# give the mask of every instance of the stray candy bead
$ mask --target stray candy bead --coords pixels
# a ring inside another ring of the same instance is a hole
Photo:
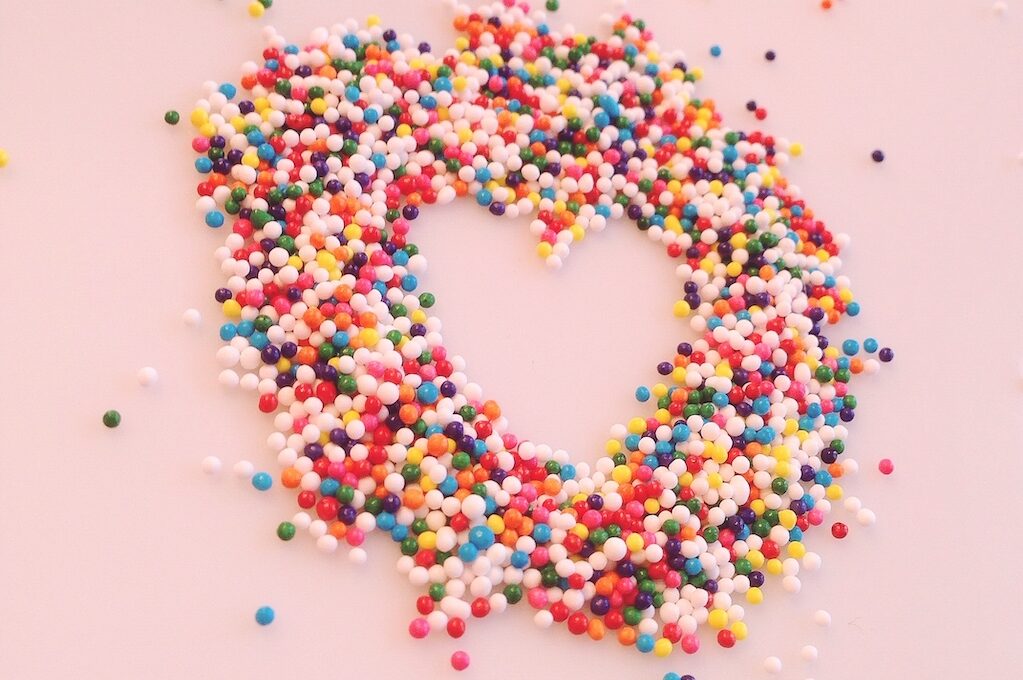
[[[757,107],[754,113],[756,119],[760,120],[764,120],[767,116],[767,112],[765,108],[761,107]]]
[[[722,53],[722,49],[719,45],[715,44],[710,47],[710,52],[711,56],[715,57],[719,57]]]
[[[210,455],[204,458],[202,461],[201,465],[203,472],[209,475],[214,475],[219,473],[222,467],[221,461],[218,457]]]
[[[881,473],[885,475],[889,475],[893,473],[894,469],[894,465],[893,461],[887,458],[885,458],[880,460],[878,464],[878,468]]]
[[[254,18],[262,17],[264,13],[266,8],[263,3],[256,0],[249,3],[247,10],[249,15]]]
[[[831,532],[834,538],[839,539],[843,539],[847,536],[848,532],[848,526],[845,524],[840,522],[832,523]]]
[[[818,610],[814,612],[813,619],[816,624],[822,627],[827,627],[831,625],[832,618],[829,612],[825,610]]]
[[[137,375],[137,379],[140,385],[145,386],[151,386],[157,383],[159,378],[158,373],[155,368],[146,366],[140,369]]]
[[[352,548],[348,554],[348,558],[351,563],[359,565],[365,564],[368,558],[367,552],[361,548]]]
[[[165,113],[164,118],[165,122],[170,125],[177,125],[180,120],[180,114],[175,110],[169,110]]]
[[[884,363],[891,362],[894,358],[894,352],[891,348],[885,347],[880,350],[878,354],[878,358]]]
[[[251,477],[251,483],[256,490],[265,491],[271,488],[273,483],[273,480],[270,474],[266,472],[259,472]]]
[[[233,471],[236,476],[241,479],[248,480],[253,477],[255,470],[254,466],[251,462],[244,460],[236,462],[233,467]]]
[[[190,327],[196,327],[200,325],[202,318],[201,313],[196,309],[190,308],[185,310],[182,316],[182,319],[185,324]]]
[[[757,104],[755,100],[748,100],[745,105],[746,109],[751,112],[755,112],[758,108]]]
[[[262,606],[256,610],[255,617],[256,622],[261,626],[266,626],[273,622],[275,618],[275,612],[273,608],[269,606]]]
[[[115,410],[108,410],[103,414],[102,421],[105,426],[109,428],[114,428],[118,427],[121,421],[121,414]]]
[[[559,0],[546,0],[545,6],[548,11],[555,12],[560,8],[560,4]]]
[[[764,56],[767,61],[773,61],[776,59],[776,55],[775,51],[771,50],[767,50],[769,51],[766,51]]]
[[[812,645],[806,645],[801,648],[800,654],[803,659],[807,661],[817,661],[819,654],[818,649]]]
[[[764,659],[764,669],[771,674],[777,674],[781,672],[782,668],[782,663],[779,657],[771,656]]]
[[[862,508],[857,513],[856,518],[858,523],[862,526],[872,526],[876,521],[876,516],[874,512],[866,508]]]
[[[457,671],[465,670],[470,665],[470,657],[465,651],[455,651],[451,657],[451,666]]]
[[[281,541],[290,541],[296,535],[296,527],[292,522],[282,521],[278,526],[276,532]]]
[[[874,162],[879,163],[883,162],[885,159],[885,155],[883,151],[879,149],[875,149],[871,154],[871,157]]]

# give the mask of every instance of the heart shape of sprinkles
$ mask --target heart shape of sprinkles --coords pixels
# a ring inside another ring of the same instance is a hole
[[[240,85],[211,83],[192,115],[200,210],[208,226],[230,231],[216,256],[228,281],[215,294],[229,320],[220,328],[221,381],[257,390],[259,409],[272,415],[280,484],[294,491],[301,512],[277,528],[284,541],[307,529],[326,553],[347,542],[354,561],[363,561],[366,534],[385,531],[399,546],[398,570],[424,590],[408,632],[417,638],[442,629],[459,638],[468,622],[526,600],[541,627],[564,622],[573,634],[599,639],[612,632],[621,643],[658,656],[699,650],[701,629],[709,628],[722,648],[745,638],[744,605],[761,603],[766,575],[779,575],[786,591],[800,590],[799,571],[821,565],[803,539],[843,495],[839,481],[856,463],[839,461],[858,402],[848,389],[854,375],[874,372],[894,355],[872,339],[831,344],[823,330],[860,310],[840,269],[845,236],[831,233],[779,171],[796,146],[767,134],[726,129],[712,101],[697,98],[698,70],[657,46],[645,22],[623,14],[605,37],[560,34],[526,4],[504,1],[457,13],[455,47],[442,53],[371,21],[316,29],[306,45],[290,44],[270,28],[261,60],[244,64]],[[464,362],[444,345],[431,293],[419,291],[427,261],[409,237],[422,209],[466,196],[495,216],[530,216],[537,253],[552,267],[561,267],[573,243],[627,217],[674,262],[681,286],[673,315],[688,319],[698,338],[656,365],[663,382],[636,390],[643,413],[612,429],[605,453],[593,467],[511,433],[501,407],[466,376]],[[252,483],[270,489],[275,477],[261,472]]]

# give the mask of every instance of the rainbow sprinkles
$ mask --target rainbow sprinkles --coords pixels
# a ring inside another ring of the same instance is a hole
[[[856,466],[842,456],[858,402],[848,389],[855,375],[875,372],[893,353],[872,339],[831,344],[824,330],[860,310],[839,267],[844,236],[831,233],[779,171],[796,146],[761,132],[724,128],[712,102],[695,94],[699,71],[658,47],[645,23],[625,14],[605,37],[560,34],[525,3],[502,2],[457,14],[455,47],[441,53],[370,20],[317,29],[305,45],[291,44],[270,29],[261,61],[245,63],[239,86],[210,84],[192,115],[200,210],[209,226],[230,232],[216,254],[227,282],[215,295],[229,321],[220,328],[221,381],[257,390],[259,408],[274,418],[269,442],[282,469],[274,480],[293,490],[301,512],[277,529],[282,540],[307,530],[327,553],[347,542],[353,560],[362,561],[367,533],[384,531],[398,544],[398,570],[424,589],[408,631],[417,638],[442,629],[458,638],[468,622],[525,601],[541,627],[563,622],[573,634],[599,639],[609,634],[644,653],[697,652],[706,627],[725,648],[748,636],[743,607],[761,603],[765,578],[778,575],[787,591],[800,589],[799,571],[821,565],[804,540],[843,496],[840,478]],[[573,243],[627,218],[674,262],[681,286],[674,316],[687,319],[699,337],[656,365],[664,382],[636,391],[644,412],[612,429],[605,454],[592,468],[563,452],[513,435],[498,403],[486,398],[442,339],[431,293],[419,291],[427,260],[409,238],[422,210],[466,196],[494,216],[530,216],[537,252],[551,267],[561,267]]]

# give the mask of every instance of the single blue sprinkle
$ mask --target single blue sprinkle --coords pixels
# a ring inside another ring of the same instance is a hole
[[[273,483],[273,480],[270,474],[266,472],[258,472],[252,477],[251,482],[254,488],[261,491],[265,491],[271,488]]]
[[[255,619],[258,624],[262,626],[268,625],[274,621],[275,617],[275,613],[272,607],[266,606],[262,606],[255,612]]]
[[[722,53],[722,49],[719,45],[715,44],[710,47],[710,52],[711,56],[715,57],[719,57]]]

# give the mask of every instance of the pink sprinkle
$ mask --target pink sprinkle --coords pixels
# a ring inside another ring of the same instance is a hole
[[[470,657],[465,651],[455,651],[451,657],[451,664],[454,669],[458,671],[466,670],[470,663]]]
[[[889,459],[886,458],[879,461],[878,468],[881,473],[885,475],[890,475],[894,470],[894,466],[893,462]]]

